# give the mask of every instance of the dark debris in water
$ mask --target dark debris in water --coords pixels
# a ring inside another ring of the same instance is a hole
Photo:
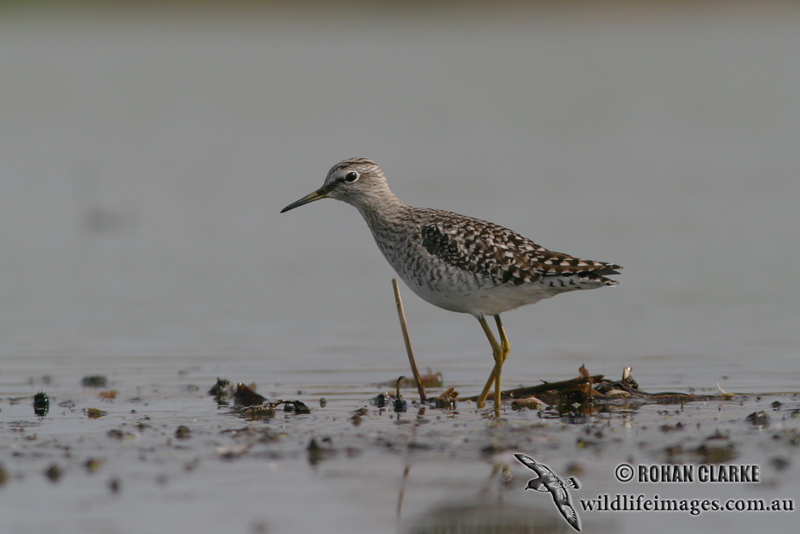
[[[243,406],[250,406],[262,404],[268,399],[255,391],[255,384],[248,386],[242,383],[238,383],[233,397],[236,404]]]
[[[252,406],[243,407],[239,412],[244,418],[250,421],[268,420],[274,418],[276,413],[274,404],[268,403],[270,404],[260,404]]]
[[[217,378],[217,382],[215,384],[208,392],[209,395],[216,396],[226,395],[228,390],[232,388],[230,381],[226,379]]]
[[[306,449],[308,456],[308,460],[311,465],[316,465],[322,460],[335,454],[335,450],[330,445],[330,439],[327,438],[328,441],[325,447],[322,446],[318,443],[317,438],[312,438]]]
[[[401,384],[405,377],[401,376],[396,381],[396,392],[394,396],[387,392],[381,393],[369,401],[370,403],[380,408],[385,408],[390,406],[396,413],[406,412],[408,408],[408,402],[402,398],[401,393],[400,395]]]
[[[370,400],[370,404],[379,408],[390,408],[398,413],[406,412],[408,408],[408,402],[401,397],[387,392],[379,394],[371,399]]]
[[[758,411],[750,414],[746,417],[746,421],[755,426],[762,428],[769,426],[770,418],[768,414],[763,411]]]
[[[90,387],[97,388],[106,387],[108,382],[106,377],[102,375],[91,375],[83,377],[81,382],[83,387]]]
[[[389,408],[398,413],[406,412],[409,406],[408,401],[402,398],[400,390],[404,385],[407,379],[405,377],[401,377],[395,381],[396,389],[395,393],[383,392],[369,400],[370,404],[382,409]],[[437,409],[447,409],[452,410],[456,408],[458,393],[452,387],[445,390],[438,396],[434,398],[429,398],[423,402],[414,402],[414,406],[424,406]],[[441,378],[441,373],[437,375]]]
[[[234,386],[228,379],[217,378],[217,382],[209,389],[208,394],[213,396],[218,405],[222,406],[227,405],[232,401],[235,406],[242,407],[247,407],[264,405],[268,399],[256,392],[256,384],[246,385],[242,383],[238,383]]]
[[[664,449],[667,463],[687,463],[691,462],[712,464],[725,463],[735,459],[739,456],[736,444],[729,434],[715,430],[712,434],[708,435],[697,445],[687,445],[685,437],[683,442],[668,446]]]
[[[112,439],[123,440],[127,438],[132,438],[134,434],[127,432],[120,429],[110,429],[106,434],[108,438]]]
[[[234,388],[229,380],[218,378],[216,384],[208,391],[208,395],[213,395],[219,405],[227,405],[229,400],[234,400],[234,411],[240,414],[245,418],[252,421],[272,419],[276,414],[276,408],[282,406],[284,412],[300,415],[312,413],[310,409],[304,402],[297,400],[289,400],[283,399],[271,402],[265,397],[255,392],[256,384],[246,385],[238,382]],[[323,406],[327,403],[321,398],[320,404]]]
[[[366,405],[359,408],[353,411],[353,414],[350,418],[351,423],[355,426],[359,426],[363,419],[363,417],[367,415],[369,411]]]
[[[61,478],[63,474],[61,467],[56,463],[52,463],[47,468],[44,473],[49,480],[54,483],[58,482]]]
[[[543,405],[555,408],[557,415],[572,420],[579,414],[589,414],[594,408],[617,405],[621,402],[650,402],[666,404],[682,404],[688,402],[716,400],[730,400],[735,396],[722,391],[717,395],[697,395],[692,393],[670,392],[649,393],[641,390],[637,382],[633,379],[630,367],[625,368],[621,379],[616,381],[607,379],[602,375],[590,375],[585,366],[581,366],[578,378],[556,382],[547,382],[538,385],[519,388],[502,392],[503,398],[512,400],[512,407],[538,409]],[[462,401],[477,401],[477,396],[458,399]]]
[[[229,380],[225,379],[217,378],[217,381],[208,392],[208,394],[213,396],[218,405],[222,406],[229,404],[229,400],[233,397],[236,391],[236,387]]]
[[[307,458],[310,465],[314,466],[326,459],[331,458],[342,452],[349,458],[353,458],[363,453],[360,448],[351,446],[338,449],[334,447],[332,438],[328,436],[321,437],[315,436],[310,439],[309,445],[306,448]]]
[[[289,412],[297,414],[311,414],[310,408],[306,404],[301,401],[297,400],[290,401],[284,400],[280,400],[276,404],[284,404],[284,412]]]
[[[311,410],[306,404],[298,400],[279,400],[277,401],[243,407],[237,411],[246,419],[253,421],[271,419],[275,417],[276,413],[276,408],[283,405],[283,412],[292,413],[299,415],[310,414]]]
[[[451,410],[455,410],[457,405],[458,392],[453,388],[451,387],[441,392],[437,397],[427,399],[424,404],[428,407],[436,409]]]
[[[34,395],[33,404],[34,412],[36,416],[42,417],[46,416],[49,411],[49,399],[46,393],[40,391],[40,392]]]
[[[733,443],[726,443],[719,445],[707,442],[696,448],[693,452],[698,459],[700,463],[708,464],[729,462],[738,456],[736,449]]]
[[[85,468],[88,473],[92,474],[97,472],[100,468],[102,466],[103,460],[94,457],[90,457],[83,463],[83,467]]]

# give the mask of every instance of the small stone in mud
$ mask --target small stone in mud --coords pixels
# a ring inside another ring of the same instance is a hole
[[[107,387],[107,378],[102,375],[92,375],[83,377],[82,382],[81,381],[83,387]]]
[[[319,401],[320,407],[325,407],[327,404],[327,400],[323,397],[322,399],[321,397]]]
[[[187,439],[191,437],[191,429],[184,425],[180,425],[177,429],[175,435],[176,439]]]
[[[40,392],[34,395],[33,406],[35,415],[40,417],[44,417],[49,411],[49,399],[46,393],[40,391]]]
[[[769,425],[770,419],[766,413],[762,411],[758,411],[750,414],[746,417],[746,421],[747,421],[755,426],[761,427],[765,427]]]
[[[46,469],[44,473],[47,478],[53,483],[58,482],[62,475],[63,474],[61,469],[57,463],[53,463]]]
[[[96,458],[92,457],[85,461],[83,465],[89,473],[94,473],[98,471],[103,461]]]
[[[121,486],[121,482],[119,478],[117,477],[113,477],[113,478],[109,480],[109,490],[110,490],[112,494],[117,494],[120,492]]]
[[[86,410],[87,416],[91,419],[96,419],[104,416],[108,414],[109,413],[95,408],[89,408]]]

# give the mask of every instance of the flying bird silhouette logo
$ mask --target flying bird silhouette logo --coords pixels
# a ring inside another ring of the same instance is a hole
[[[577,531],[581,531],[580,519],[569,497],[568,488],[579,489],[580,485],[579,481],[573,477],[566,479],[559,477],[547,466],[537,462],[531,457],[517,452],[514,456],[524,465],[536,473],[538,477],[528,481],[525,490],[531,489],[541,492],[549,492],[557,509],[569,524]]]

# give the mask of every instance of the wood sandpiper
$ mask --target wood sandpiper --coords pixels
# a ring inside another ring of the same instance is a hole
[[[509,351],[509,345],[500,317],[503,312],[569,291],[617,285],[616,281],[605,276],[618,274],[619,265],[582,259],[549,250],[510,230],[490,222],[442,210],[411,207],[401,202],[390,190],[383,172],[373,161],[363,158],[351,158],[334,165],[328,173],[322,187],[284,208],[281,213],[323,198],[333,198],[353,205],[363,216],[381,252],[407,286],[422,299],[447,310],[470,314],[477,318],[491,346],[495,365],[478,399],[478,407],[482,408],[492,384],[495,392],[494,411],[499,417],[501,401],[501,370]],[[499,344],[486,321],[486,315],[494,316],[500,339]]]

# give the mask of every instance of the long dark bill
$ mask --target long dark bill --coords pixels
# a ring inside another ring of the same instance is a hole
[[[288,211],[312,202],[325,198],[327,195],[327,191],[324,187],[317,190],[290,204],[281,210],[281,213],[284,213]]]

